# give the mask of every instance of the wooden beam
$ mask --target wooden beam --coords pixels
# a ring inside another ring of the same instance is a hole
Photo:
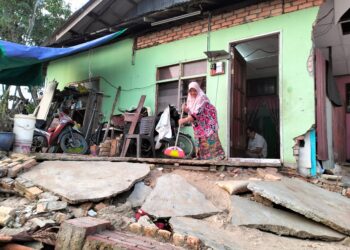
[[[243,167],[282,167],[280,160],[266,159],[246,159],[240,158],[225,160],[218,161],[212,160],[200,160],[178,159],[152,158],[144,158],[122,157],[99,157],[88,155],[59,154],[41,153],[35,153],[36,160],[41,161],[53,160],[68,161],[100,161],[123,162],[134,162],[154,164],[176,165],[193,166],[220,166]]]

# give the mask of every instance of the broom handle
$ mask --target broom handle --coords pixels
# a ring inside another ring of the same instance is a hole
[[[177,134],[175,143],[175,147],[177,147],[177,145],[180,129],[180,125],[179,123]],[[182,119],[183,115],[183,110],[181,106],[181,112],[180,119]]]

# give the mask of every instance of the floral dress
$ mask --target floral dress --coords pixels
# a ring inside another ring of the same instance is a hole
[[[195,144],[198,149],[199,153],[198,157],[205,160],[214,159],[219,160],[225,158],[225,154],[222,147],[220,140],[218,136],[218,129],[217,114],[216,109],[213,105],[206,101],[198,110],[197,114],[189,113],[194,119],[192,125],[194,130]]]

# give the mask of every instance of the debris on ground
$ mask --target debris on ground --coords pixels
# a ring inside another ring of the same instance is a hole
[[[79,219],[76,226],[103,221],[109,226],[85,234],[80,246],[98,248],[103,246],[116,247],[128,247],[140,244],[158,249],[225,249],[264,249],[348,249],[349,234],[348,216],[350,191],[345,170],[317,178],[308,178],[301,176],[293,169],[227,167],[226,170],[216,168],[211,171],[202,171],[174,169],[158,164],[154,165],[133,163],[93,162],[46,162],[16,171],[8,171],[5,167],[12,168],[35,158],[16,154],[1,159],[1,173],[7,172],[0,179],[0,225],[0,244],[17,244],[28,247],[24,242],[37,243],[37,249],[61,244],[59,229],[63,230],[65,223]]]

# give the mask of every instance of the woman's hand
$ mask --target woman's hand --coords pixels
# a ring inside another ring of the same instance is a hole
[[[182,124],[193,122],[194,120],[192,116],[190,115],[185,118],[182,118],[178,120],[179,126],[184,125]]]
[[[182,118],[178,120],[179,126],[181,126],[187,122],[187,119],[186,121],[187,118]]]

